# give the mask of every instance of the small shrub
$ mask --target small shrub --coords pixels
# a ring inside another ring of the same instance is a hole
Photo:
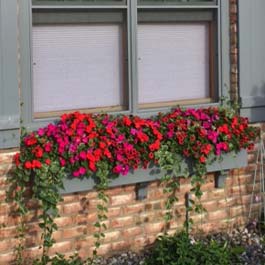
[[[214,240],[207,243],[201,240],[199,241],[192,241],[189,237],[187,233],[181,232],[182,233],[172,236],[161,236],[157,239],[149,257],[145,261],[145,265],[202,265],[230,265],[239,264],[237,257],[238,253],[235,253],[234,249],[226,242],[220,243]]]
[[[67,259],[64,255],[58,253],[52,258],[48,258],[48,260],[35,260],[33,263],[33,265],[44,265],[48,264],[53,265],[91,265],[93,264],[91,259],[87,259],[86,261],[82,261],[82,260],[78,255],[77,253],[71,256]]]

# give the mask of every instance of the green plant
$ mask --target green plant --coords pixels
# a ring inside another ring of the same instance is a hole
[[[58,253],[52,258],[47,259],[47,263],[43,263],[43,261],[38,259],[36,259],[33,263],[33,265],[44,265],[48,263],[51,265],[92,265],[93,263],[94,262],[90,259],[85,260],[85,261],[80,258],[77,253],[76,253],[68,258],[64,257],[66,256]]]
[[[151,251],[150,255],[145,261],[144,265],[202,265],[200,264],[209,265],[231,265],[238,264],[237,253],[235,255],[233,248],[230,247],[227,242],[220,243],[214,240],[210,241],[210,243],[205,242],[201,240],[192,240],[186,232],[182,232],[173,236],[164,235],[159,237],[155,243]]]
[[[94,235],[96,239],[94,257],[97,253],[97,249],[104,238],[104,234],[108,199],[104,192],[112,178],[118,175],[126,175],[130,169],[147,168],[150,163],[157,165],[168,172],[163,179],[166,185],[164,190],[169,196],[165,206],[167,210],[165,217],[167,223],[172,217],[171,208],[177,200],[176,190],[179,186],[177,177],[181,171],[181,160],[188,159],[193,163],[193,172],[188,176],[191,177],[192,191],[197,200],[190,199],[191,207],[187,210],[203,211],[200,201],[202,194],[200,187],[203,183],[207,164],[213,162],[212,157],[220,157],[222,153],[233,151],[237,152],[242,148],[251,148],[257,135],[257,130],[248,125],[248,120],[225,108],[210,107],[203,109],[191,109],[183,110],[178,108],[168,113],[158,115],[150,119],[145,119],[135,116],[113,116],[106,114],[82,114],[77,112],[63,115],[56,124],[51,124],[34,132],[22,133],[20,153],[15,154],[15,170],[13,176],[10,180],[11,184],[10,196],[16,203],[22,224],[28,210],[27,203],[28,198],[35,199],[38,203],[42,213],[38,216],[39,225],[42,230],[42,244],[43,254],[41,260],[42,264],[46,264],[50,261],[49,250],[54,243],[53,232],[58,229],[54,219],[59,216],[57,205],[62,199],[59,191],[63,188],[63,178],[70,176],[79,178],[95,176],[98,180],[97,189],[100,202],[97,206],[98,215],[98,221],[94,224],[97,229]],[[19,263],[23,264],[23,233],[20,233],[20,243],[17,253]],[[191,224],[186,224],[188,228]]]

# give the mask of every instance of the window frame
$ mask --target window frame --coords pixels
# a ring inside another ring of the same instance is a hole
[[[224,90],[226,86],[229,86],[230,82],[229,36],[229,0],[215,0],[215,4],[201,5],[190,3],[187,5],[168,5],[164,6],[158,5],[145,5],[137,6],[137,1],[131,0],[127,0],[126,5],[81,5],[67,6],[69,5],[58,6],[52,5],[52,8],[70,8],[87,9],[91,10],[96,9],[100,11],[102,9],[118,9],[125,10],[127,17],[127,37],[128,73],[127,77],[128,83],[128,111],[114,112],[110,112],[113,114],[129,114],[138,115],[144,117],[157,114],[156,113],[170,110],[173,106],[158,107],[147,109],[142,109],[138,108],[138,92],[137,55],[137,34],[138,10],[159,9],[163,9],[166,11],[175,10],[193,10],[196,12],[202,10],[211,9],[216,10],[217,18],[217,39],[216,43],[217,69],[214,79],[216,91],[216,96],[219,100],[223,96],[228,95],[228,91]],[[32,46],[31,41],[32,13],[32,9],[36,8],[45,10],[51,8],[51,6],[40,5],[32,6],[31,0],[19,1],[19,36],[21,57],[20,62],[21,68],[20,72],[21,86],[22,115],[23,125],[28,129],[33,130],[46,125],[56,119],[54,118],[49,118],[35,119],[32,107],[32,59],[31,50]],[[212,103],[203,103],[197,102],[193,104],[186,105],[185,107],[205,107],[220,104],[220,101]]]

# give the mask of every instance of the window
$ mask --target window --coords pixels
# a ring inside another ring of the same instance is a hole
[[[215,41],[213,29],[215,27],[214,12],[208,11],[199,11],[195,12],[181,11],[147,11],[146,10],[138,12],[138,58],[139,101],[140,107],[148,107],[171,106],[177,103],[183,104],[204,103],[208,103],[216,100],[213,81],[216,68],[214,61],[213,49]]]
[[[147,115],[168,109],[180,104],[187,105],[216,104],[221,93],[221,87],[227,79],[223,65],[228,62],[223,44],[226,39],[222,38],[223,31],[228,34],[229,27],[224,30],[224,21],[228,19],[228,2],[214,0],[63,0],[28,0],[20,2],[21,17],[19,22],[23,31],[28,30],[21,38],[21,61],[25,67],[21,69],[22,83],[23,116],[30,126],[37,127],[42,123],[51,121],[62,113],[76,110],[92,112],[106,111],[116,113]]]
[[[126,39],[124,39],[125,23],[125,16],[122,11],[107,10],[97,11],[78,9],[74,10],[63,9],[61,10],[33,8],[32,23],[32,70],[33,110],[35,118],[40,118],[52,116],[57,116],[65,112],[74,110],[87,111],[120,111],[126,109],[125,76],[123,72],[127,68],[124,55]]]

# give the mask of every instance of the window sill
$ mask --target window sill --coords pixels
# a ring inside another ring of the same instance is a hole
[[[140,169],[131,172],[125,176],[120,176],[117,178],[110,181],[109,187],[114,187],[123,185],[127,185],[153,181],[161,179],[164,176],[165,172],[161,170],[157,167],[152,167],[147,169]],[[247,154],[246,150],[241,150],[238,154],[230,153],[223,155],[220,161],[216,161],[212,164],[207,166],[207,172],[214,172],[236,168],[245,167],[247,166]],[[84,179],[76,178],[67,178],[63,180],[65,190],[61,190],[61,194],[67,194],[75,192],[81,192],[88,191],[94,189],[95,185],[95,180],[92,178],[82,178]],[[184,173],[184,168],[190,168],[191,170],[191,165],[183,160],[182,168]]]

